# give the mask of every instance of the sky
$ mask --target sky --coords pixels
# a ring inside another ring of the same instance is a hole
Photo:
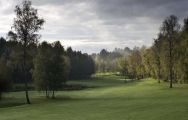
[[[65,48],[71,46],[74,50],[78,50],[87,53],[93,53],[100,52],[101,49],[113,50],[115,48],[121,48],[128,47],[132,48],[136,46],[140,47],[144,45],[148,47],[152,45],[154,37],[156,39],[160,27],[164,19],[172,14],[176,15],[179,19],[181,23],[184,18],[188,17],[188,0],[31,0],[34,7],[38,9],[39,16],[45,19],[45,23],[42,30],[40,31],[41,37],[40,41],[44,41],[44,40],[49,42],[60,41]],[[6,37],[7,33],[11,28],[15,15],[14,11],[15,5],[22,3],[22,0],[0,0],[0,36]]]

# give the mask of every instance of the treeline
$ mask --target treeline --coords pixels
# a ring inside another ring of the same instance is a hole
[[[56,90],[61,87],[64,82],[69,79],[81,79],[89,77],[95,72],[95,65],[93,59],[87,54],[83,54],[80,52],[74,51],[69,47],[66,51],[58,40],[57,42],[51,43],[43,42],[39,44],[34,44],[34,43],[29,45],[27,50],[26,71],[26,78],[29,83],[35,83],[36,88],[39,90],[45,90],[48,94],[48,91],[52,91]],[[1,92],[5,90],[6,86],[9,87],[11,83],[12,85],[20,83],[24,83],[23,57],[23,53],[22,49],[23,45],[11,36],[14,33],[10,32],[9,33],[6,41],[4,38],[0,38],[0,74]],[[14,91],[14,88],[10,89]]]
[[[26,71],[26,78],[29,83],[35,83],[37,90],[45,90],[47,94],[50,91],[58,90],[68,79],[81,79],[90,77],[95,71],[95,65],[93,59],[87,54],[82,54],[81,52],[73,51],[70,47],[65,50],[59,41],[50,44],[45,41],[39,44],[35,44],[33,43],[29,45],[27,50]],[[8,36],[6,41],[4,38],[0,38],[0,83],[2,87],[0,87],[0,93],[4,91],[10,90],[14,90],[14,84],[20,84],[24,83],[23,57],[23,53],[22,49],[23,45],[15,39],[13,39],[13,33],[9,32]],[[10,85],[13,87],[10,89]]]
[[[118,48],[116,48],[112,51],[108,51],[105,49],[103,49],[99,52],[101,53],[96,54],[92,54],[92,58],[94,59],[96,67],[96,71],[99,72],[116,72],[118,70],[117,67],[117,60],[122,57],[124,56],[128,56],[131,52],[132,50],[130,48],[126,47],[124,49]]]
[[[140,48],[134,48],[130,55],[126,57],[121,58],[118,62],[119,66],[119,70],[122,74],[130,76],[135,79],[139,79],[147,77],[152,77],[157,79],[160,84],[160,80],[169,81],[170,81],[170,87],[172,87],[172,83],[175,82],[184,83],[188,83],[188,18],[184,19],[184,23],[182,27],[180,25],[177,17],[173,15],[172,15],[168,17],[167,17],[162,24],[160,31],[157,38],[154,41],[153,45],[149,48],[144,47]]]
[[[23,84],[23,89],[21,89],[26,91],[25,92],[27,103],[30,103],[28,89],[29,91],[29,83],[34,84],[37,90],[45,91],[46,97],[50,97],[54,98],[54,92],[62,88],[62,85],[65,84],[68,79],[81,79],[89,77],[95,72],[95,65],[93,60],[90,55],[81,53],[80,51],[73,51],[71,47],[65,50],[59,41],[53,42],[55,43],[50,43],[46,42],[38,43],[38,39],[41,37],[37,33],[42,27],[44,20],[38,17],[37,9],[34,9],[31,5],[31,1],[25,1],[20,5],[15,7],[16,18],[14,19],[14,23],[10,32],[9,31],[6,38],[0,38],[0,99],[2,93],[8,91],[14,91],[15,84]]]
[[[71,47],[69,47],[68,49],[67,47],[66,55],[69,57],[71,66],[70,69],[69,79],[80,79],[87,78],[91,76],[91,74],[95,73],[95,63],[91,56],[85,53],[86,54],[83,54],[79,51],[73,51]]]

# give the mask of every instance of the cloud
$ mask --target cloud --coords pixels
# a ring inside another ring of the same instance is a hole
[[[188,1],[186,0],[178,0],[180,1],[174,0],[108,0],[108,3],[106,3],[106,0],[97,0],[96,5],[96,10],[98,10],[99,15],[105,19],[108,18],[119,19],[129,17],[127,18],[144,17],[150,17],[159,19],[159,18],[168,16],[170,14],[178,14],[181,18],[182,16],[183,15],[187,15],[187,6],[186,8]]]
[[[60,40],[65,47],[72,46],[74,49],[89,53],[95,52],[99,52],[103,48],[110,50],[114,49],[116,47],[125,47],[127,46],[132,48],[135,46],[143,46],[141,45],[151,46],[154,38],[155,38],[159,30],[159,28],[163,20],[169,15],[174,14],[178,16],[181,20],[188,16],[187,0],[124,0],[32,0],[33,5],[38,9],[40,16],[44,18],[46,22],[44,26],[44,30],[41,31],[42,36],[42,40],[46,40],[52,42],[56,40]],[[21,0],[7,0],[5,1],[1,0],[0,3],[1,6],[0,11],[1,18],[0,23],[0,35],[5,36],[8,31],[11,27],[13,21],[14,15],[14,5],[19,4],[23,1]]]

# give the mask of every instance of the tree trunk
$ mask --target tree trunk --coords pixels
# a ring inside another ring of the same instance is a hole
[[[49,96],[47,88],[46,89],[45,93],[46,91],[46,98],[49,98]]]
[[[31,104],[30,99],[29,101],[28,87],[28,82],[26,76],[26,42],[24,45],[24,53],[23,62],[24,76],[25,88],[25,92],[27,104]]]
[[[161,75],[160,76],[161,72],[160,74],[160,69],[159,67],[158,76],[158,83],[160,83]]]
[[[158,57],[158,63],[157,61],[158,66],[157,64],[158,68],[158,83],[162,82],[160,81],[161,79],[161,68],[160,57]]]
[[[0,90],[0,101],[2,98],[2,92]]]
[[[52,99],[56,98],[55,97],[55,94],[53,89],[52,94]]]
[[[170,67],[170,88],[174,87],[172,85],[173,80],[172,82],[172,69]]]
[[[169,71],[170,77],[169,75],[170,79],[170,88],[174,87],[172,85],[172,83],[173,82],[172,79],[173,79],[172,76],[172,71],[173,73],[172,68],[172,36],[169,41]]]

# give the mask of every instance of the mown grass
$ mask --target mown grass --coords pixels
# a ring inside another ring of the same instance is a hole
[[[90,86],[97,86],[92,88],[88,88],[84,90],[74,91],[60,91],[56,93],[57,98],[55,100],[49,99],[45,99],[42,93],[34,92],[36,91],[30,92],[30,96],[32,96],[32,104],[30,105],[23,104],[24,98],[24,93],[22,92],[10,93],[5,96],[4,103],[2,104],[3,101],[1,101],[0,112],[0,120],[188,120],[188,85],[176,84],[173,89],[168,88],[168,84],[164,83],[158,84],[156,80],[151,79],[147,79],[143,80],[125,83],[121,76],[117,76],[110,74],[108,75],[98,75],[94,78],[90,80],[72,81],[68,84],[82,84]],[[14,103],[21,103],[13,105],[8,106],[4,105],[6,102],[10,101],[9,103],[13,103],[12,101],[16,101]]]

